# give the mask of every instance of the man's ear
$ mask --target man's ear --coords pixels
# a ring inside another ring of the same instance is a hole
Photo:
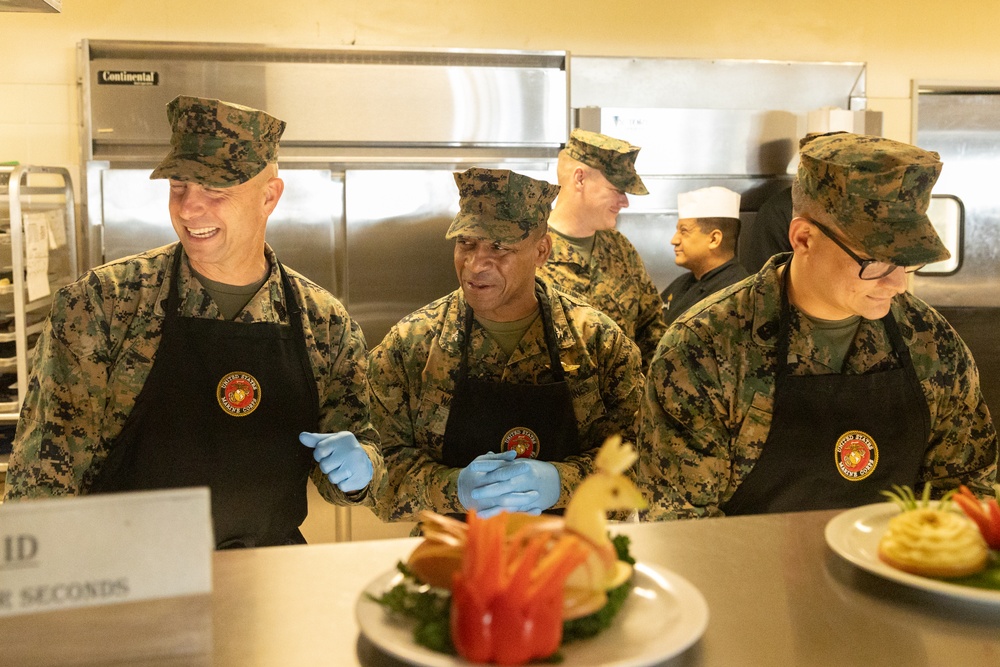
[[[265,215],[270,215],[276,206],[282,195],[284,186],[283,180],[277,177],[271,177],[264,186],[264,203]]]
[[[802,217],[794,217],[791,221],[789,227],[789,241],[793,251],[808,251],[816,241],[816,230],[808,220]]]
[[[724,236],[721,230],[717,229],[713,229],[709,235],[709,245],[710,249],[714,250],[718,248],[722,243]]]
[[[551,234],[547,232],[540,238],[536,247],[536,252],[535,265],[539,267],[543,266],[547,261],[551,252],[552,243]]]

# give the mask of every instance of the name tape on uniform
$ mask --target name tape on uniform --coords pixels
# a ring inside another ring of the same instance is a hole
[[[209,489],[202,487],[9,502],[0,505],[0,617],[54,610],[178,596],[211,593],[211,565],[214,546]]]

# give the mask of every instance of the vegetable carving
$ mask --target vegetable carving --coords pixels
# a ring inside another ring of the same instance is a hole
[[[959,506],[966,515],[976,523],[988,547],[994,550],[1000,550],[1000,505],[998,505],[998,497],[1000,497],[1000,485],[994,485],[995,497],[981,502],[965,485],[960,485],[957,493],[952,496],[952,500]]]
[[[469,514],[466,544],[460,570],[453,575],[450,625],[452,640],[460,656],[474,662],[492,662],[503,665],[514,665],[549,656],[558,649],[562,636],[562,614],[564,581],[571,571],[587,558],[588,552],[579,538],[566,533],[556,538],[548,532],[521,533],[522,539],[507,540],[507,513],[502,513],[489,519],[478,519],[474,511]]]

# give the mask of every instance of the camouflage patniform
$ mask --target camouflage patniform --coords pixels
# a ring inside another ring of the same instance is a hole
[[[635,164],[640,148],[629,143],[609,136],[577,128],[572,131],[565,149],[566,154],[576,160],[601,172],[614,187],[628,194],[647,195],[648,191],[635,169]]]
[[[88,272],[79,280],[59,290],[54,297],[50,318],[37,341],[29,384],[21,414],[7,477],[6,499],[86,494],[122,429],[147,378],[160,342],[175,243],[108,264]],[[369,419],[369,398],[366,383],[366,346],[361,330],[334,296],[286,266],[286,272],[305,316],[303,323],[306,347],[317,387],[320,409],[319,433],[353,432],[373,462],[374,475],[365,495],[350,500],[315,466],[311,474],[324,498],[338,504],[370,504],[385,482],[385,470],[378,447],[378,436]],[[274,253],[268,246],[264,250],[271,269],[267,282],[236,319],[241,322],[288,322],[286,303]],[[178,278],[182,316],[222,320],[218,307],[199,284],[184,256]]]
[[[770,430],[773,408],[780,295],[776,266],[789,258],[787,254],[772,258],[759,274],[719,292],[682,315],[666,333],[651,364],[640,410],[638,481],[651,505],[646,518],[659,519],[717,516],[757,462]],[[980,388],[978,372],[969,350],[942,316],[908,292],[894,297],[891,311],[908,348],[930,412],[930,438],[917,485],[932,481],[937,495],[964,483],[978,493],[991,495],[997,466],[997,435]],[[881,321],[862,319],[842,372],[853,375],[886,370],[899,366]],[[835,373],[828,351],[815,348],[812,323],[792,306],[788,367],[793,376]]]
[[[552,252],[546,264],[537,271],[538,275],[550,281],[561,290],[577,295],[607,315],[619,325],[627,336],[638,345],[646,368],[666,327],[663,317],[663,306],[660,294],[646,270],[639,254],[626,237],[616,230],[601,230],[596,232],[593,250],[589,261],[558,233],[552,233]]]
[[[368,370],[372,394],[372,418],[379,432],[389,478],[386,493],[380,498],[376,511],[383,520],[412,520],[422,508],[448,513],[465,511],[457,496],[458,469],[441,464],[445,430],[461,356],[462,325],[467,306],[460,289],[401,319],[370,354]],[[560,473],[561,493],[555,508],[563,508],[574,488],[592,470],[593,456],[606,437],[621,433],[626,440],[634,439],[635,419],[643,380],[638,349],[610,319],[580,301],[546,286],[561,360],[569,384],[583,453],[554,463]],[[470,376],[489,381],[532,384],[552,382],[549,355],[545,346],[541,318],[536,318],[509,359],[478,323],[474,324],[469,345]]]
[[[948,259],[950,253],[939,238],[926,214],[933,186],[939,177],[942,167],[938,154],[907,144],[879,137],[838,132],[812,136],[802,142],[797,178],[806,196],[818,203],[852,243],[878,260],[901,266],[912,266]]]
[[[446,234],[447,240],[462,235],[485,237],[501,243],[512,244],[527,238],[531,232],[546,224],[560,186],[531,178],[506,169],[488,169],[475,167],[453,175],[460,193],[460,210]]]
[[[285,123],[263,111],[214,99],[185,96],[178,96],[167,105],[167,114],[172,130],[171,151],[150,175],[150,179],[170,179],[197,183],[206,187],[227,188],[248,181],[262,171],[266,165],[277,161],[278,142],[285,128]]]

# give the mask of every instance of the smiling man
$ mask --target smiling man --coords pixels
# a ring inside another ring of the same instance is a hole
[[[669,325],[689,308],[711,294],[746,277],[747,273],[734,258],[740,231],[739,207],[741,198],[739,194],[723,187],[713,186],[678,194],[678,221],[676,231],[671,240],[675,255],[675,264],[689,270],[671,282],[661,295],[664,305],[664,321]]]
[[[754,277],[722,290],[679,318],[667,332],[651,366],[640,411],[639,479],[652,503],[647,515],[651,519],[698,517],[847,507],[882,501],[880,492],[897,483],[919,489],[930,482],[937,497],[963,483],[978,492],[992,494],[997,462],[997,435],[980,389],[977,368],[968,348],[941,315],[907,291],[906,273],[949,256],[926,214],[932,189],[942,167],[937,154],[888,139],[832,132],[805,141],[792,191],[794,216],[788,233],[793,253],[774,256]]]
[[[280,263],[264,240],[266,223],[284,191],[276,166],[278,142],[286,124],[262,111],[211,99],[181,96],[168,104],[172,149],[150,177],[169,180],[169,216],[180,241],[98,267],[56,294],[49,320],[40,336],[8,472],[7,499],[205,485],[210,487],[216,540],[219,547],[262,546],[303,542],[298,528],[307,514],[306,485],[310,475],[326,500],[340,504],[372,503],[385,475],[369,413],[365,374],[366,346],[360,329],[333,295]]]
[[[634,166],[640,148],[619,139],[577,128],[573,130],[565,147],[558,156],[557,177],[561,189],[549,222],[553,240],[552,255],[538,273],[564,291],[578,295],[613,319],[639,347],[645,365],[648,363],[665,329],[660,295],[641,258],[629,240],[615,229],[620,211],[629,206],[628,196],[649,194]]]
[[[506,170],[473,168],[455,175],[461,207],[445,237],[454,240],[454,260],[459,289],[400,320],[371,353],[369,367],[373,420],[379,431],[388,477],[387,490],[378,503],[378,513],[386,520],[413,520],[422,509],[459,514],[471,509],[486,515],[505,510],[533,512],[563,508],[574,488],[592,469],[594,454],[607,437],[617,434],[633,440],[642,379],[638,349],[610,318],[535,276],[552,248],[546,222],[559,187]]]

